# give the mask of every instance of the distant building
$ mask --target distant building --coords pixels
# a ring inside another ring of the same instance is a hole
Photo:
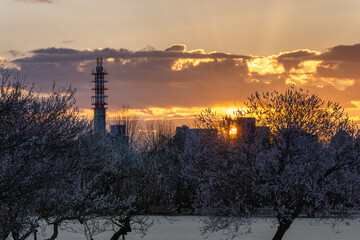
[[[123,146],[124,147],[128,148],[129,144],[129,138],[126,134],[126,125],[111,125],[110,130],[110,135],[115,142]]]
[[[125,136],[126,134],[126,125],[124,124],[122,125],[111,125],[110,130],[110,134],[113,136]]]
[[[235,140],[239,140],[249,142],[256,142],[264,144],[270,144],[270,131],[268,127],[260,126],[256,126],[255,118],[247,117],[242,117],[244,118],[239,118],[229,121],[227,127],[229,132],[227,133],[228,137]],[[177,145],[179,150],[183,151],[185,147],[189,147],[194,149],[206,146],[211,140],[217,136],[218,132],[214,129],[191,129],[185,125],[184,126],[176,128],[175,140],[175,144]]]
[[[216,137],[217,133],[218,132],[214,129],[190,129],[188,126],[184,125],[181,127],[177,127],[174,139],[174,141],[178,148],[182,151],[183,151],[185,147],[193,147],[191,148],[201,147],[202,143],[204,143],[207,139],[211,138]]]
[[[260,143],[266,144],[270,143],[270,131],[268,127],[264,126],[256,126],[256,122],[255,118],[249,117],[243,117],[233,120],[232,123],[233,127],[237,129],[236,132],[233,137],[239,139],[244,140],[250,142],[256,141]]]
[[[256,131],[255,118],[247,117],[241,117],[243,118],[238,118],[234,120],[232,120],[232,127],[231,125],[230,130],[231,132],[231,128],[235,128],[234,132],[233,134],[235,138],[237,138],[249,140],[254,140],[256,133]]]

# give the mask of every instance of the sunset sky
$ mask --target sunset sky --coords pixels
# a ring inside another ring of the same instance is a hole
[[[137,110],[139,116],[144,119],[174,119],[191,118],[203,108],[213,106],[217,111],[229,113],[256,91],[282,91],[292,84],[318,94],[324,99],[340,102],[354,120],[360,120],[360,0],[354,0],[166,0],[0,0],[0,59],[7,60],[7,67],[17,70],[45,93],[50,90],[54,82],[59,86],[71,85],[77,89],[77,105],[82,113],[91,113],[92,78],[91,73],[97,56],[103,57],[108,80],[109,112],[114,113],[122,104],[128,104]]]

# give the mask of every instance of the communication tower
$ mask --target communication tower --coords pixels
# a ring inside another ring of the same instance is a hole
[[[103,68],[102,63],[102,58],[98,57],[97,62],[96,71],[93,70],[92,74],[90,75],[94,75],[94,80],[91,82],[95,83],[95,87],[91,89],[95,91],[95,95],[92,98],[92,103],[94,111],[94,126],[95,132],[101,132],[105,133],[106,131],[106,113],[107,97],[109,97],[105,95],[105,90],[107,90],[107,88],[105,88],[105,78],[104,78],[107,73]]]

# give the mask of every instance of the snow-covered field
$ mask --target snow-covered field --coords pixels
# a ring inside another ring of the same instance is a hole
[[[308,240],[312,239],[317,240],[353,240],[360,239],[360,222],[353,222],[349,225],[340,224],[336,229],[342,231],[339,233],[335,233],[329,224],[320,223],[310,219],[298,219],[293,224],[284,237],[284,240]],[[176,217],[177,221],[171,223],[162,217],[152,217],[154,220],[154,224],[148,231],[145,237],[141,238],[140,235],[133,233],[129,233],[125,240],[133,240],[137,239],[150,240],[195,240],[204,238],[197,229],[200,225],[198,217],[188,216],[182,216],[180,217]],[[271,240],[276,230],[277,229],[271,227],[272,225],[271,221],[266,221],[263,219],[257,219],[256,222],[252,226],[252,234],[241,237],[240,239],[251,240]],[[60,231],[57,239],[62,240],[82,240],[86,238],[83,235],[78,233],[71,233],[64,231]],[[226,237],[219,233],[214,233],[205,239],[214,240],[225,239]],[[105,233],[95,236],[95,239],[110,239],[111,233]],[[38,236],[38,239],[43,239],[43,236]]]

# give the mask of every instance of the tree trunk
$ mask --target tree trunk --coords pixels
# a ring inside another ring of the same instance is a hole
[[[275,235],[272,240],[281,240],[283,237],[285,233],[289,228],[291,225],[293,221],[288,220],[288,221],[281,222],[279,226]]]
[[[119,230],[113,234],[113,237],[112,235],[111,240],[118,240],[122,234],[122,230],[121,229]]]
[[[289,228],[293,222],[298,216],[301,213],[303,206],[301,203],[297,205],[292,215],[290,220],[288,219],[284,219],[282,220],[280,216],[278,217],[279,225],[279,226],[275,235],[272,240],[281,240],[283,237],[285,233]]]
[[[32,226],[23,236],[19,237],[19,233],[16,234],[17,236],[16,240],[17,239],[18,240],[24,240],[28,238],[32,233],[34,233],[35,230],[36,232],[36,227],[34,226]],[[14,238],[15,240],[15,236]],[[13,235],[14,237],[14,234]]]
[[[57,238],[58,234],[58,228],[60,223],[57,221],[56,220],[53,224],[53,232],[52,236],[48,239],[45,240],[55,240]]]
[[[14,240],[19,240],[19,232],[14,230],[12,232],[12,236]]]
[[[0,229],[0,239],[2,240],[6,240],[10,234],[10,231]]]
[[[130,224],[130,218],[125,218],[123,221],[123,226],[116,232],[114,234],[111,238],[110,240],[118,240],[122,235],[123,240],[125,239],[125,235],[132,230]]]

